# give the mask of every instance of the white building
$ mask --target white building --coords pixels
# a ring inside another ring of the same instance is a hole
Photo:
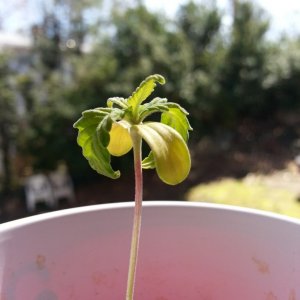
[[[31,39],[27,36],[17,33],[12,33],[1,31],[0,32],[0,52],[4,52],[8,51],[19,52],[21,53],[25,51],[26,52],[32,47],[32,43]]]

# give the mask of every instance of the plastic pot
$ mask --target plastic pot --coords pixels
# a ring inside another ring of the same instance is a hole
[[[140,300],[205,300],[231,300],[235,299],[252,300],[264,299],[269,300],[291,300],[300,299],[300,222],[290,218],[253,210],[217,205],[180,202],[145,202],[143,211],[142,232],[137,273],[135,299]],[[69,299],[88,300],[98,299],[111,300],[120,300],[124,298],[126,283],[133,210],[133,202],[120,204],[101,205],[78,208],[35,216],[0,225],[0,300],[65,300]]]

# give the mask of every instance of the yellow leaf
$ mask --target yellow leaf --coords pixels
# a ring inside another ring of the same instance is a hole
[[[110,154],[114,156],[121,156],[127,153],[131,150],[132,146],[132,142],[128,129],[127,123],[124,121],[119,121],[121,122],[113,123],[110,132],[110,140],[109,144],[107,148]]]
[[[150,122],[139,125],[135,125],[139,133],[151,148],[153,154],[157,173],[161,180],[170,185],[175,185],[183,181],[188,176],[191,166],[191,161],[188,148],[185,142],[179,133],[174,129],[167,125],[156,122]]]

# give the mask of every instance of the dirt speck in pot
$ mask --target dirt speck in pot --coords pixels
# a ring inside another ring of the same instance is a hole
[[[40,254],[36,256],[36,261],[35,259],[36,266],[39,267],[37,268],[41,270],[45,268],[46,261],[46,257],[43,255]]]

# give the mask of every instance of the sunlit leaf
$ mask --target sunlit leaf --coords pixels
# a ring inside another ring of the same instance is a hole
[[[149,154],[142,162],[142,168],[145,169],[153,169],[155,168],[155,164],[154,157],[152,152],[151,150]]]
[[[167,101],[167,99],[165,98],[158,98],[158,97],[147,103],[140,105],[139,112],[139,117],[142,122],[145,118],[154,113],[160,112],[161,113],[169,110],[168,106],[166,105]]]
[[[151,148],[155,163],[157,173],[161,180],[168,184],[173,185],[180,183],[188,176],[191,165],[191,161],[189,151],[185,142],[181,135],[174,129],[164,124],[156,122],[150,122],[140,125],[136,125],[138,132]]]
[[[81,118],[73,126],[79,130],[78,137],[78,143],[82,148],[83,154],[87,159],[92,168],[99,173],[115,179],[120,176],[120,173],[113,170],[110,163],[110,155],[121,156],[127,153],[132,147],[132,138],[130,132],[134,129],[148,144],[151,150],[149,154],[142,162],[142,168],[146,169],[155,168],[160,178],[165,182],[172,185],[179,183],[185,179],[190,171],[191,164],[190,155],[186,143],[188,136],[188,131],[192,130],[187,118],[188,113],[177,103],[170,102],[165,98],[158,97],[147,103],[142,103],[153,91],[157,83],[164,84],[166,80],[160,75],[151,75],[145,79],[128,99],[117,97],[107,99],[107,107],[103,108],[97,108],[84,111]],[[161,123],[153,122],[144,123],[144,119],[155,113],[161,113]]]
[[[152,75],[146,78],[133,93],[128,99],[128,105],[129,105],[135,108],[143,102],[153,91],[155,87],[157,82],[161,84],[165,84],[165,80],[163,76],[156,74],[157,75]]]
[[[109,134],[110,134],[110,140],[109,144],[107,148],[110,154],[116,156],[121,156],[127,153],[131,150],[132,146],[132,142],[128,129],[128,127],[125,122],[121,121],[117,123],[113,123],[112,127]]]
[[[187,113],[182,108],[174,107],[170,107],[167,111],[163,112],[161,116],[161,122],[173,128],[178,132],[179,132],[185,141],[187,141],[189,136],[189,132],[188,131],[192,129],[187,118]]]
[[[114,171],[111,166],[110,161],[110,155],[108,151],[105,147],[101,142],[101,138],[99,138],[99,125],[109,114],[103,114],[103,111],[98,113],[94,110],[90,111],[83,112],[82,116],[73,126],[79,130],[77,140],[78,144],[82,147],[82,152],[84,156],[88,161],[91,167],[98,172],[98,173],[114,179],[118,178],[120,175],[120,171]]]
[[[123,98],[119,97],[112,97],[107,100],[107,105],[110,109],[111,108],[115,105],[117,105],[122,108],[126,108],[128,107],[127,102],[127,100]]]

